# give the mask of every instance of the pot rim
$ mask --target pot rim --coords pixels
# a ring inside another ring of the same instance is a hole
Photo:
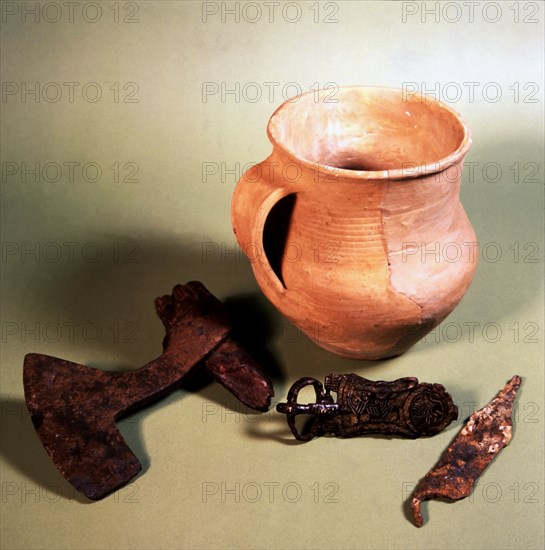
[[[458,112],[439,100],[419,92],[413,95],[415,101],[419,99],[424,102],[433,102],[453,115],[463,129],[463,137],[456,150],[439,160],[429,164],[421,164],[408,168],[398,168],[387,170],[371,171],[347,169],[308,160],[297,156],[274,136],[272,128],[275,120],[280,112],[289,104],[293,103],[290,98],[284,101],[272,114],[267,125],[267,135],[274,148],[277,148],[290,158],[309,168],[332,172],[336,175],[344,179],[363,180],[375,180],[412,179],[440,172],[462,160],[472,145],[471,131],[464,119]],[[370,89],[377,91],[382,90],[403,93],[401,88],[372,85],[346,85],[338,86],[340,90],[347,91],[353,89],[357,90]],[[299,98],[312,94],[330,91],[322,88],[318,90],[312,90],[302,93]]]

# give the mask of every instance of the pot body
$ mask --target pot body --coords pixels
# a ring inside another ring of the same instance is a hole
[[[292,322],[321,347],[345,357],[376,360],[401,354],[442,321],[458,304],[472,280],[478,258],[476,237],[459,200],[459,193],[463,158],[470,142],[464,126],[443,150],[454,149],[449,159],[441,164],[440,159],[432,165],[414,149],[401,160],[399,151],[408,149],[396,136],[399,132],[393,115],[387,119],[396,130],[389,144],[388,133],[381,133],[378,146],[373,136],[361,145],[361,125],[349,120],[349,130],[331,135],[325,153],[327,164],[311,154],[323,155],[324,149],[313,149],[312,137],[300,152],[290,145],[288,132],[309,112],[316,114],[322,106],[305,105],[294,112],[277,111],[269,124],[269,135],[273,144],[271,156],[245,173],[235,189],[232,206],[233,227],[239,244],[250,260],[257,282],[270,301]],[[339,102],[310,133],[314,135],[343,117],[375,103],[384,112],[384,94],[390,103],[385,111],[404,109],[406,105],[398,99],[398,91],[379,89],[351,88],[344,90]],[[377,126],[384,126],[384,119],[366,111],[366,120],[372,118]],[[433,112],[422,108],[425,122],[432,118]],[[410,105],[408,112],[416,112],[421,106]],[[449,110],[447,128],[452,122],[453,112]],[[338,148],[339,140],[350,145]]]

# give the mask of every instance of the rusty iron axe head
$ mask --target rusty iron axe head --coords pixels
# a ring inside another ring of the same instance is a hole
[[[247,405],[258,410],[267,410],[273,393],[271,381],[240,345],[229,337],[230,325],[224,306],[201,283],[191,282],[184,285],[177,285],[171,294],[155,300],[156,309],[166,329],[163,355],[138,369],[130,371],[104,371],[50,356],[32,353],[25,356],[23,375],[25,397],[32,421],[40,440],[62,475],[79,491],[92,500],[98,500],[126,484],[141,470],[141,464],[124,440],[116,424],[116,419],[175,389],[186,375],[199,363],[203,364],[214,377]]]

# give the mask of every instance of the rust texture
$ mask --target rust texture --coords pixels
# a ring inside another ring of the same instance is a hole
[[[211,355],[204,362],[207,370],[214,378],[248,407],[261,411],[268,410],[273,392],[271,382],[265,373],[244,348],[230,337],[227,337]]]
[[[138,369],[130,371],[104,371],[50,356],[32,353],[25,356],[23,376],[26,402],[33,424],[42,443],[58,469],[72,485],[90,499],[98,500],[129,482],[141,470],[141,464],[124,440],[114,421],[121,416],[159,398],[178,387],[180,383],[193,368],[203,364],[219,381],[247,405],[258,410],[267,410],[273,393],[272,384],[266,375],[241,347],[229,337],[231,326],[224,305],[198,281],[175,286],[172,293],[155,300],[156,310],[165,327],[164,350],[161,356]]]
[[[416,487],[411,497],[411,502],[414,520],[417,527],[421,527],[423,523],[421,508],[422,501],[443,497],[453,500],[458,500],[469,496],[477,479],[503,448],[509,444],[512,436],[512,413],[514,401],[521,382],[520,376],[513,376],[496,398],[481,409],[472,414],[468,421],[442,456],[436,466],[426,474]]]
[[[303,378],[294,383],[288,393],[287,402],[278,404],[276,410],[286,414],[291,431],[298,440],[307,441],[316,436],[327,434],[339,437],[350,437],[368,434],[396,435],[411,438],[433,435],[440,432],[458,417],[458,409],[443,386],[439,384],[419,383],[417,378],[403,378],[393,381],[372,381],[354,374],[341,375],[332,373],[325,378],[325,393],[321,382],[313,378]],[[316,403],[302,404],[297,402],[299,391],[311,384],[315,389]],[[301,432],[295,423],[296,415],[314,415],[313,419]],[[337,393],[337,402],[335,403],[331,392]]]

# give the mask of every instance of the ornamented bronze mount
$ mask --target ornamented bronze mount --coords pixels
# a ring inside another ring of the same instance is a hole
[[[278,412],[286,414],[288,424],[295,438],[301,441],[308,441],[317,436],[328,434],[339,437],[350,437],[369,434],[395,435],[410,438],[435,435],[445,428],[458,417],[458,409],[445,389],[441,384],[419,383],[417,378],[403,378],[393,381],[372,381],[354,374],[330,374],[325,379],[325,391],[321,382],[311,377],[300,378],[289,390],[286,403],[279,403],[276,408]],[[302,404],[297,402],[299,392],[308,385],[314,387],[316,403]],[[311,415],[312,419],[300,432],[296,424],[297,415]],[[338,394],[336,403],[331,392]]]

